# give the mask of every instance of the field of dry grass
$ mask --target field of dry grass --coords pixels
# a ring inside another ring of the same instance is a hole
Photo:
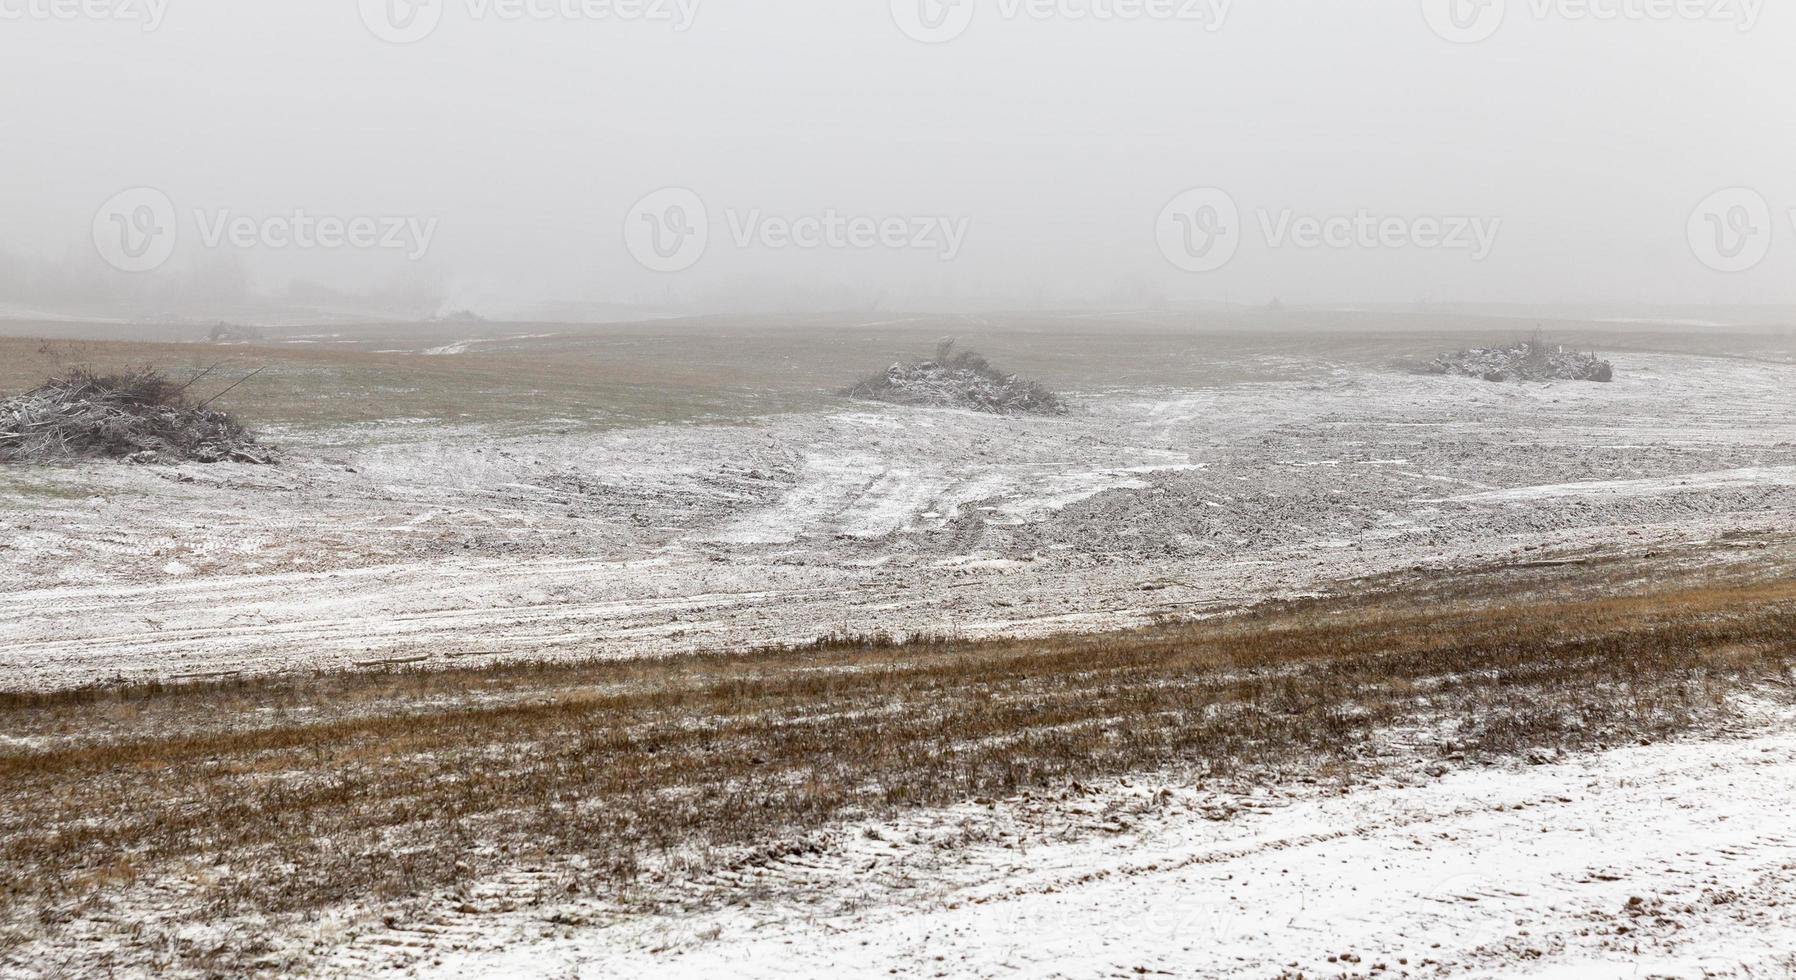
[[[835,392],[895,362],[927,356],[943,336],[957,336],[1004,366],[1064,391],[1165,385],[1186,388],[1285,378],[1299,362],[1325,372],[1318,350],[1330,361],[1385,368],[1401,358],[1521,339],[1538,329],[1554,342],[1603,351],[1676,351],[1789,363],[1796,349],[1786,330],[1751,329],[1692,331],[1660,326],[1427,315],[1268,313],[1190,315],[1145,313],[1126,316],[1030,315],[980,317],[847,315],[774,317],[735,316],[599,325],[540,323],[371,324],[330,328],[273,329],[255,344],[206,345],[204,327],[156,329],[0,323],[0,395],[22,391],[77,366],[111,372],[150,365],[184,377],[216,364],[225,379],[265,369],[253,384],[232,393],[220,405],[254,423],[309,426],[420,418],[457,422],[572,420],[607,426],[743,418],[841,403]],[[145,340],[100,339],[128,332]],[[453,344],[458,353],[425,356]]]
[[[0,394],[21,392],[78,367],[113,372],[153,366],[182,381],[214,369],[196,389],[207,396],[260,369],[252,381],[222,397],[217,404],[252,424],[313,427],[423,418],[451,423],[549,421],[562,426],[586,424],[606,428],[704,420],[729,420],[795,409],[808,403],[792,393],[768,390],[730,372],[601,352],[573,358],[558,350],[513,350],[445,356],[308,345],[213,346],[200,344],[44,340],[0,337]]]
[[[222,973],[303,966],[306,954],[272,941],[281,930],[355,901],[430,902],[523,863],[567,868],[566,890],[650,902],[641,880],[690,874],[837,822],[1153,769],[1354,784],[1376,764],[1367,747],[1395,727],[1433,731],[1438,754],[1478,762],[1538,749],[1576,749],[1664,738],[1725,720],[1730,694],[1787,697],[1796,678],[1796,582],[1762,581],[1619,594],[1609,598],[1512,600],[1471,580],[1429,593],[1275,605],[1227,619],[1119,634],[989,642],[842,640],[804,649],[575,664],[518,664],[452,671],[337,674],[0,696],[0,895],[0,965],[20,969],[55,961],[88,976],[112,966]],[[221,926],[199,942],[195,922]]]

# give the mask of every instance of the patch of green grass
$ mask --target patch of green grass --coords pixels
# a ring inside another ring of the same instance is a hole
[[[89,500],[95,495],[80,477],[66,468],[52,468],[0,465],[0,500],[4,500],[7,507],[32,507]]]

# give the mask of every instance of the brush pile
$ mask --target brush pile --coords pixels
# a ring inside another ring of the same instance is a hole
[[[847,390],[848,397],[915,406],[966,409],[997,414],[1062,415],[1068,411],[1068,406],[1058,395],[1040,383],[1000,371],[979,354],[965,350],[956,352],[953,339],[940,342],[934,359],[906,364],[901,362]]]
[[[232,460],[261,464],[273,462],[274,452],[255,445],[254,436],[227,414],[190,400],[186,391],[192,383],[180,384],[149,368],[116,375],[98,375],[81,368],[26,393],[0,402],[0,463],[45,463],[104,458],[140,463],[217,462]]]
[[[1561,345],[1552,345],[1538,336],[1503,347],[1470,349],[1438,356],[1422,368],[1422,373],[1474,377],[1493,382],[1518,381],[1578,381],[1609,382],[1613,381],[1613,366],[1593,353],[1569,350]]]
[[[208,335],[208,342],[214,344],[252,343],[267,339],[265,332],[256,327],[219,321],[212,326]]]

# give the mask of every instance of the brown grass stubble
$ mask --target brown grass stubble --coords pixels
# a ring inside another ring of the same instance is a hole
[[[78,728],[84,714],[114,727],[105,741],[0,756],[0,887],[9,926],[50,926],[97,911],[117,888],[144,877],[178,882],[180,916],[308,912],[360,897],[397,898],[450,887],[525,860],[578,857],[589,870],[576,887],[610,894],[627,886],[647,860],[777,840],[843,819],[1139,770],[1352,769],[1375,732],[1396,724],[1453,722],[1441,749],[1485,758],[1541,746],[1576,747],[1663,737],[1721,716],[1726,693],[1746,688],[1788,692],[1796,643],[1796,582],[1458,612],[1318,603],[1198,625],[1037,641],[828,644],[807,650],[580,665],[512,665],[435,674],[331,675],[185,687],[0,697],[3,726]],[[310,694],[318,713],[288,711],[271,725],[256,706],[304,704]],[[456,687],[505,695],[457,707],[442,696]],[[164,721],[198,714],[216,721],[171,736]]]

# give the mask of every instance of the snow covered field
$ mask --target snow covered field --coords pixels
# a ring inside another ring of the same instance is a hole
[[[368,673],[5,698],[0,776],[0,977],[188,975],[510,977],[1146,976],[1786,976],[1796,964],[1796,841],[1785,811],[1796,773],[1795,587],[1764,566],[1713,570],[1697,588],[1573,601],[1504,598],[1564,585],[1550,569],[1479,575],[1401,596],[1299,603],[1232,619],[1081,638],[798,651],[431,673]]]
[[[1796,737],[1789,715],[1766,715],[1763,728],[1711,738],[1489,769],[1404,774],[1337,796],[1301,787],[1193,788],[1137,776],[1068,799],[1014,800],[927,814],[875,829],[822,858],[799,858],[761,871],[776,900],[730,911],[544,937],[545,910],[459,938],[478,949],[432,959],[417,975],[454,978],[541,977],[1290,977],[1744,978],[1796,975],[1796,833],[1786,809],[1796,778]]]
[[[1773,358],[1620,349],[1614,384],[1519,385],[1413,375],[1370,357],[1303,357],[1285,345],[1237,345],[1182,386],[1126,366],[1072,394],[1067,417],[1008,418],[802,396],[803,410],[610,427],[557,418],[293,420],[264,426],[280,465],[41,467],[0,472],[0,882],[21,898],[0,913],[0,976],[179,973],[444,977],[1752,977],[1796,975],[1796,838],[1786,812],[1796,773],[1788,640],[1796,550],[1796,364]],[[754,646],[882,635],[949,638],[912,647],[860,642],[785,653]],[[481,358],[433,339],[430,364]]]
[[[108,679],[345,666],[384,659],[682,650],[813,639],[830,633],[1030,634],[1131,625],[1319,590],[1366,575],[1603,553],[1641,554],[1734,531],[1783,528],[1796,505],[1796,365],[1681,354],[1621,353],[1616,384],[1497,385],[1352,364],[1254,356],[1257,380],[1192,389],[1137,388],[1079,391],[1071,418],[1002,419],[962,412],[851,405],[733,425],[662,426],[593,433],[543,426],[383,424],[270,433],[293,451],[283,466],[86,467],[7,474],[0,486],[0,667],[11,686],[60,687]]]

